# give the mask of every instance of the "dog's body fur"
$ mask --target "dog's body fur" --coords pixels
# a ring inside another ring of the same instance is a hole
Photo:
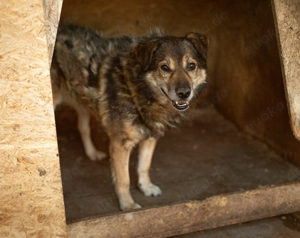
[[[193,33],[184,38],[174,37],[165,37],[155,33],[142,37],[135,37],[105,38],[94,31],[79,26],[68,25],[60,27],[57,38],[51,70],[52,86],[55,106],[63,102],[68,104],[76,110],[78,115],[78,128],[80,132],[86,153],[90,159],[95,160],[104,158],[105,154],[94,147],[90,137],[89,118],[91,113],[98,118],[110,139],[110,154],[113,176],[121,210],[138,208],[140,207],[132,198],[129,191],[129,176],[128,167],[130,152],[135,145],[139,144],[139,161],[138,166],[139,186],[146,196],[156,196],[161,194],[159,187],[151,183],[149,172],[153,152],[158,138],[162,136],[167,128],[174,126],[179,122],[182,114],[181,110],[186,109],[190,100],[206,82],[206,53],[207,42],[203,36]],[[182,70],[183,66],[189,70]]]

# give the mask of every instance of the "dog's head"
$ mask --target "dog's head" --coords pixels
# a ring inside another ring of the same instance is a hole
[[[207,76],[206,72],[207,64],[207,52],[208,42],[206,37],[197,33],[191,33],[183,37],[162,37],[154,38],[143,41],[138,44],[135,50],[137,59],[142,68],[144,78],[160,98],[164,97],[173,105],[176,110],[183,111],[187,109],[191,100],[203,86],[206,82]]]

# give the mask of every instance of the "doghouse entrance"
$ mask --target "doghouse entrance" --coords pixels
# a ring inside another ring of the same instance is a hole
[[[202,98],[202,106],[196,107],[189,120],[179,128],[170,132],[158,142],[151,173],[154,181],[163,188],[163,196],[156,198],[146,198],[136,189],[135,154],[131,163],[132,187],[134,197],[144,208],[130,212],[120,212],[113,189],[108,161],[92,164],[84,154],[82,145],[75,126],[74,112],[61,107],[56,114],[63,179],[64,203],[63,198],[52,101],[49,67],[62,0],[47,1],[1,1],[0,6],[1,15],[0,56],[1,87],[0,94],[0,185],[1,189],[0,204],[0,237],[67,237],[66,228],[70,237],[165,237],[300,211],[300,190],[299,173],[300,155],[300,130],[299,88],[300,70],[298,62],[300,57],[300,2],[293,0],[256,0],[234,1],[180,0],[150,1],[92,0],[88,1],[74,0],[65,0],[61,21],[87,26],[102,31],[105,36],[134,35],[144,35],[151,27],[161,27],[170,35],[182,36],[189,32],[198,32],[207,34],[210,40],[209,53],[209,67],[210,89],[207,98]],[[107,142],[93,120],[94,140],[99,148],[105,149]],[[65,222],[64,201],[68,226]]]
[[[202,32],[210,38],[209,55],[209,69],[210,87],[207,94],[199,98],[199,106],[190,111],[190,118],[178,128],[168,132],[165,137],[161,138],[155,151],[151,172],[152,181],[160,186],[163,192],[162,196],[153,198],[145,197],[137,188],[135,152],[131,157],[130,169],[132,194],[135,200],[144,207],[140,211],[124,213],[119,211],[117,198],[115,194],[111,178],[109,161],[93,162],[89,161],[84,152],[74,118],[74,112],[60,108],[56,114],[65,206],[70,235],[75,236],[82,234],[96,234],[100,230],[103,236],[141,236],[145,237],[171,235],[266,217],[297,210],[300,206],[300,202],[294,194],[299,194],[300,169],[295,165],[300,163],[300,143],[292,136],[285,98],[271,5],[271,1],[251,1],[235,2],[229,5],[221,1],[158,1],[147,2],[133,1],[122,2],[118,0],[110,1],[71,1],[65,0],[62,12],[62,21],[87,26],[102,31],[105,36],[134,35],[144,35],[150,28],[161,27],[170,35],[184,35],[189,32]],[[93,136],[96,146],[107,151],[107,141],[96,122],[92,121],[94,131]],[[148,218],[147,228],[144,223],[136,224],[135,220]],[[114,232],[109,227],[110,223],[114,225]]]

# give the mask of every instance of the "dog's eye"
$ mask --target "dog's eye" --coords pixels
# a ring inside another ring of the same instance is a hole
[[[196,64],[194,63],[188,63],[187,65],[187,69],[188,71],[192,71],[195,70],[196,66]]]
[[[168,65],[165,64],[160,67],[161,69],[162,70],[166,72],[170,72],[171,71]]]

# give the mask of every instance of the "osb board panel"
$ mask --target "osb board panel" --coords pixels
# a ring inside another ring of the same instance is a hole
[[[274,187],[270,187],[231,194],[214,196],[201,201],[195,201],[136,211],[99,218],[88,219],[74,223],[68,225],[68,233],[70,237],[123,237],[166,237],[196,231],[214,228],[231,224],[234,224],[297,211],[300,209],[300,183],[296,183]]]
[[[286,89],[292,127],[295,135],[300,141],[300,0],[274,0],[273,3],[274,17],[277,24],[277,28],[279,39],[280,49],[282,64],[282,69],[285,81],[285,85]]]
[[[44,14],[45,22],[46,34],[48,45],[49,60],[49,64],[51,64],[54,46],[56,37],[57,29],[60,17],[61,9],[63,0],[43,0],[44,8]]]
[[[18,1],[0,1],[0,24],[1,29],[0,40],[0,135],[0,237],[64,237],[66,233],[64,209],[57,145],[50,80],[47,45],[44,20],[43,3],[38,0],[29,1],[25,0]]]

